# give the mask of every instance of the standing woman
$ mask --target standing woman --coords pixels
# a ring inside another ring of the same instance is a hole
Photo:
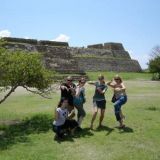
[[[75,115],[75,112],[73,102],[73,95],[75,92],[76,86],[73,82],[73,80],[71,76],[68,76],[65,83],[62,83],[60,86],[61,93],[61,97],[60,100],[66,98],[64,99],[68,99],[68,105],[69,103],[68,108],[68,110],[70,114],[70,118],[72,119]]]
[[[86,82],[84,78],[81,78],[79,81],[79,83],[76,88],[75,97],[74,95],[73,103],[77,110],[77,120],[79,127],[78,127],[81,131],[81,124],[86,114],[84,108],[83,109],[83,105],[85,102],[85,90],[84,86]]]
[[[93,124],[96,118],[98,110],[100,110],[100,114],[99,125],[100,128],[102,126],[102,122],[104,117],[106,106],[106,104],[105,93],[108,87],[107,86],[105,83],[104,77],[103,75],[99,75],[98,79],[99,81],[95,83],[94,82],[95,88],[95,93],[93,97],[93,114],[91,122],[90,128],[93,129]]]
[[[114,104],[114,108],[115,112],[116,120],[119,121],[119,125],[120,123],[119,127],[121,128],[124,128],[125,126],[123,123],[123,119],[125,118],[123,114],[121,109],[122,105],[123,105],[127,102],[126,87],[124,85],[122,80],[120,76],[117,75],[113,78],[115,79],[107,83],[110,87],[112,87],[114,91],[114,95],[113,96],[112,101]]]

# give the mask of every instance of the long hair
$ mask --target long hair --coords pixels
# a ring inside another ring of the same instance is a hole
[[[115,81],[116,79],[120,80],[121,84],[123,82],[122,78],[118,75],[117,74],[114,78]]]
[[[82,77],[82,78],[79,79],[77,86],[81,85],[79,84],[83,82],[85,83],[86,81],[86,79]]]
[[[58,108],[60,108],[61,107],[63,102],[66,100],[68,101],[68,99],[63,97],[62,97],[58,104]]]

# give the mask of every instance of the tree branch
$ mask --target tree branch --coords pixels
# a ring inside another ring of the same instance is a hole
[[[12,86],[9,92],[5,95],[3,99],[0,100],[0,104],[6,100],[12,93],[12,91],[13,93],[18,86]]]
[[[32,93],[37,94],[44,98],[51,99],[53,98],[45,96],[43,92],[34,91],[29,89],[28,87],[24,86],[22,87],[24,88],[28,91]]]

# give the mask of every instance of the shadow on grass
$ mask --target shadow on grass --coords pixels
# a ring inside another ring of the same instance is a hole
[[[77,138],[85,137],[89,137],[94,135],[90,130],[90,128],[84,128],[80,131],[75,131],[75,133],[72,137],[72,135],[66,135],[62,140],[58,140],[56,139],[55,141],[60,144],[61,143],[68,141],[70,142],[74,142],[74,139]]]
[[[97,127],[95,131],[107,131],[107,134],[105,135],[108,135],[112,133],[114,129],[115,128],[111,128],[106,126],[100,126],[102,127]]]
[[[73,136],[78,138],[81,137],[89,137],[95,135],[91,132],[90,128],[86,127],[88,128],[84,128],[80,131],[76,131],[75,136]]]
[[[155,106],[150,106],[144,109],[147,109],[145,110],[152,111],[159,111],[159,108]]]
[[[120,133],[133,133],[135,131],[131,128],[129,127],[126,127],[122,128],[118,128],[120,131]]]
[[[28,137],[29,134],[39,133],[46,132],[51,128],[52,117],[48,115],[40,114],[38,115],[36,115],[30,118],[27,118],[22,121],[21,121],[18,123],[5,126],[0,126],[0,133],[1,131],[0,138],[0,150],[6,149],[10,146],[17,143],[25,143],[30,141]]]

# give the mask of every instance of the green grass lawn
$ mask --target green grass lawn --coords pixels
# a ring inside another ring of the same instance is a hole
[[[141,72],[143,73],[133,72],[114,72],[101,71],[97,72],[87,72],[87,74],[90,80],[94,80],[97,79],[97,78],[99,74],[103,74],[108,82],[110,80],[117,74],[123,78],[125,80],[147,80],[151,79],[152,75],[151,73]]]
[[[20,119],[24,119],[23,125],[18,125],[7,127],[1,126],[0,130],[5,130],[9,136],[5,137],[0,137],[0,160],[75,160],[87,160],[91,159],[96,160],[156,160],[160,160],[160,142],[159,138],[160,130],[160,104],[159,106],[160,98],[160,83],[155,81],[149,81],[149,75],[141,76],[137,78],[142,80],[137,80],[136,75],[129,79],[128,81],[123,74],[124,77],[128,95],[128,103],[123,106],[123,111],[126,117],[125,123],[127,127],[123,130],[119,130],[116,126],[118,125],[115,120],[112,103],[110,102],[112,95],[112,91],[110,88],[106,94],[108,103],[104,121],[104,127],[100,130],[96,128],[98,124],[99,116],[95,122],[94,131],[90,131],[88,128],[90,124],[92,109],[92,98],[94,91],[94,87],[90,85],[86,84],[86,91],[87,101],[85,105],[85,108],[87,115],[82,126],[84,128],[81,133],[77,133],[75,137],[70,137],[61,143],[53,140],[54,135],[51,129],[49,129],[55,108],[59,99],[59,92],[53,93],[53,99],[48,100],[32,94],[21,91],[22,92],[16,91],[7,101],[0,105],[0,121]],[[92,75],[95,77],[99,74],[98,72],[97,75]],[[130,75],[126,75],[126,77],[130,77]]]

